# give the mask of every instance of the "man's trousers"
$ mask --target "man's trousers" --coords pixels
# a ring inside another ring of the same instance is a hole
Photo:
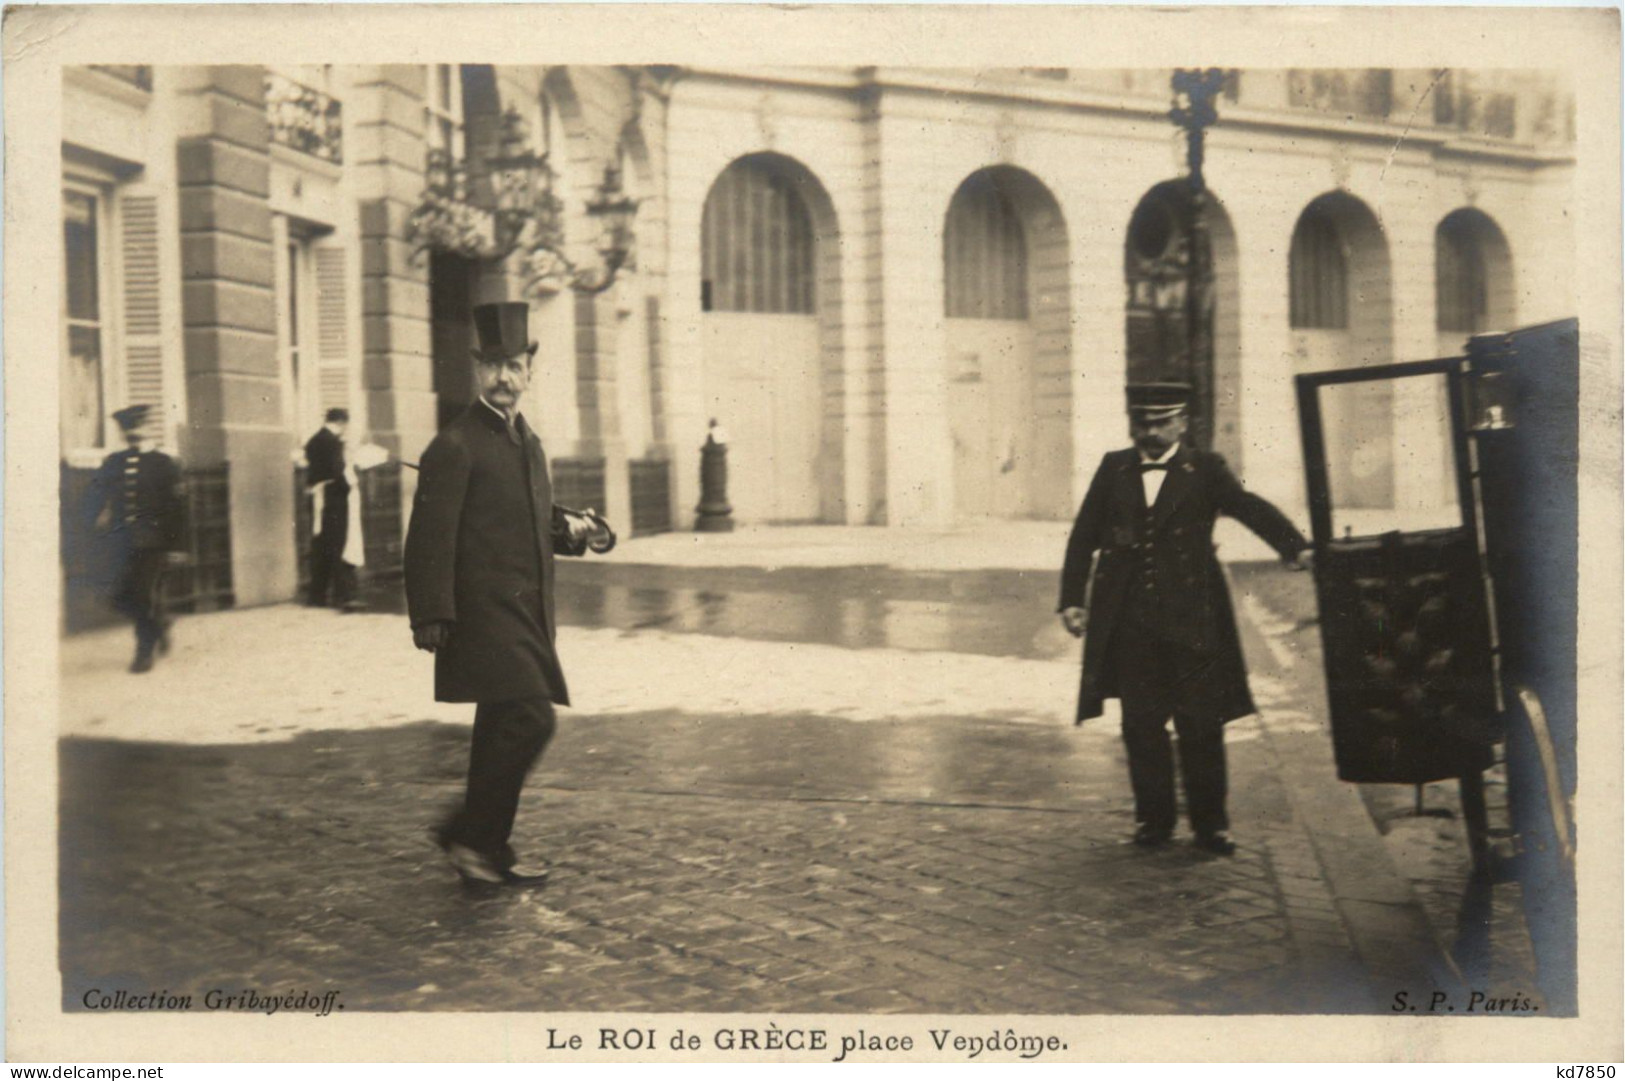
[[[150,656],[168,624],[163,595],[164,578],[169,564],[169,553],[161,549],[136,549],[129,552],[116,584],[112,598],[113,608],[134,621],[139,656]]]
[[[539,697],[479,704],[476,709],[464,806],[441,829],[441,842],[463,844],[508,868],[515,861],[508,845],[525,779],[553,736],[556,722],[553,705],[547,698]]]
[[[341,607],[353,599],[356,589],[354,568],[343,559],[348,533],[348,496],[328,497],[322,516],[321,531],[312,538],[310,557],[310,588],[308,602],[312,605],[321,606],[329,604]]]
[[[1222,721],[1204,702],[1203,685],[1210,665],[1202,653],[1169,641],[1129,618],[1115,632],[1106,662],[1114,667],[1122,704],[1122,730],[1128,758],[1138,822],[1153,829],[1172,831],[1177,821],[1173,747],[1167,727],[1171,718],[1178,737],[1178,758],[1192,830],[1200,836],[1229,829],[1226,808],[1227,783]]]

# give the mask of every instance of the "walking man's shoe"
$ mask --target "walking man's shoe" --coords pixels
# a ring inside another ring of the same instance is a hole
[[[154,657],[151,649],[144,649],[137,653],[130,667],[129,672],[138,674],[150,671],[154,665]]]
[[[496,884],[503,884],[507,882],[506,872],[491,859],[462,844],[448,843],[443,847],[447,860],[465,882]]]
[[[512,864],[502,871],[504,882],[508,885],[518,887],[538,887],[547,883],[551,869],[550,865],[544,860],[528,860]]]
[[[1229,856],[1234,854],[1237,846],[1226,831],[1216,831],[1211,833],[1201,833],[1196,835],[1194,843],[1197,848],[1219,855]]]
[[[1144,847],[1157,847],[1166,843],[1171,839],[1172,831],[1166,828],[1155,826],[1148,823],[1142,823],[1137,827],[1133,839],[1134,844]]]

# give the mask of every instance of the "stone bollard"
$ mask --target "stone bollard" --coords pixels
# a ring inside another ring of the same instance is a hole
[[[727,500],[727,451],[726,434],[713,417],[709,424],[706,441],[701,450],[701,499],[696,509],[697,513],[695,528],[696,532],[727,532],[733,530],[732,509]]]

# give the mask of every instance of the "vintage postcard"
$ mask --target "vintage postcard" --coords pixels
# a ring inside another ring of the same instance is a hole
[[[1617,1060],[1620,1056],[1620,41],[1616,10],[542,5],[114,6],[9,8],[5,23],[5,706],[7,1053],[18,1061],[536,1061]]]

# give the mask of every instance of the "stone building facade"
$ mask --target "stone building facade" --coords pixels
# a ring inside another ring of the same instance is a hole
[[[471,399],[468,306],[481,300],[530,299],[539,368],[525,409],[548,444],[562,498],[594,504],[637,531],[690,527],[699,492],[698,450],[713,417],[730,433],[731,498],[737,519],[941,527],[988,517],[1070,517],[1101,453],[1122,443],[1121,391],[1129,374],[1156,375],[1187,338],[1179,317],[1184,141],[1168,120],[1169,70],[385,66],[73,68],[64,79],[63,461],[65,477],[92,466],[108,446],[111,411],[136,400],[161,406],[161,437],[218,496],[209,538],[216,596],[241,605],[291,598],[299,581],[298,449],[333,404],[350,408],[353,432],[413,463],[444,418]],[[1211,440],[1250,485],[1300,517],[1304,501],[1292,377],[1303,371],[1455,354],[1468,334],[1573,315],[1573,101],[1557,74],[1524,71],[1246,70],[1228,76],[1206,154],[1215,302],[1202,412]],[[510,111],[553,172],[566,255],[585,268],[601,260],[602,224],[588,212],[612,169],[636,205],[634,262],[600,293],[526,275],[525,263],[422,248],[411,231],[435,151],[467,166],[469,213],[487,214]],[[1328,409],[1346,503],[1375,512],[1425,512],[1445,489],[1443,435],[1432,390],[1388,389]],[[388,568],[414,480],[408,469],[369,485],[368,545]]]

